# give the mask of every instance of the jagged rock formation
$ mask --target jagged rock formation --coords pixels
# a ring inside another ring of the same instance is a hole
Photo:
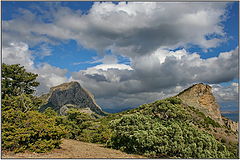
[[[228,128],[232,130],[233,131],[238,131],[238,122],[235,122],[227,118],[222,116],[222,119],[227,127]]]
[[[83,88],[81,86],[78,82],[71,82],[69,83],[64,83],[60,85],[51,88],[49,93],[42,96],[46,103],[41,108],[40,106],[40,111],[44,111],[46,108],[51,107],[62,115],[64,115],[69,108],[78,108],[82,110],[84,111],[82,112],[92,112],[96,113],[100,115],[104,115],[104,113],[100,107],[96,103],[94,99],[94,97],[90,92]]]
[[[201,84],[196,84],[185,90],[177,95],[183,102],[185,104],[196,108],[207,116],[208,116],[217,122],[222,125],[224,125],[221,114],[219,108],[219,106],[216,101],[215,98],[212,93],[212,89],[211,86],[200,83]]]

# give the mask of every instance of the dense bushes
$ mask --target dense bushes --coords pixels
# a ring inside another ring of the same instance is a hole
[[[111,126],[112,134],[107,143],[107,146],[130,153],[141,154],[156,158],[234,158],[237,156],[228,150],[225,145],[215,139],[212,135],[200,130],[193,124],[191,124],[193,117],[189,113],[182,105],[180,100],[175,97],[164,99],[150,104],[146,104],[139,107],[139,108],[124,114],[122,117],[112,121]],[[208,124],[210,124],[215,127],[218,127],[215,121],[205,116],[201,119]]]
[[[85,113],[83,113],[77,109],[72,108],[68,111],[66,116],[57,116],[56,121],[57,125],[65,127],[68,132],[66,135],[66,139],[67,138],[84,141],[86,142],[99,143],[106,143],[110,136],[110,130],[108,126],[104,124],[99,122],[93,117],[89,114]],[[51,110],[47,108],[47,112],[45,114],[49,115],[49,113],[53,114]]]
[[[100,143],[105,144],[110,137],[111,133],[111,131],[107,125],[96,123],[92,123],[91,126],[83,130],[80,137],[79,136],[79,140],[87,142],[96,143]]]
[[[110,147],[124,151],[130,153],[143,154],[151,157],[172,158],[229,158],[231,155],[224,145],[217,141],[213,136],[201,131],[196,130],[191,126],[186,123],[173,120],[165,121],[160,121],[152,117],[139,114],[134,114],[130,115],[127,115],[118,120],[115,120],[112,124],[113,133],[110,139],[107,144]]]
[[[157,101],[151,104],[150,107],[146,108],[143,112],[144,114],[153,115],[158,118],[163,120],[167,120],[171,119],[184,121],[188,119],[190,116],[179,103],[180,103],[180,100],[177,98],[167,98],[169,99],[161,100]]]
[[[37,111],[29,111],[25,113],[21,111],[11,109],[3,112],[2,117],[3,122],[2,127],[2,149],[7,150],[12,150],[16,152],[20,152],[26,150],[37,152],[45,152],[55,148],[58,148],[60,144],[62,136],[65,134],[64,129],[55,125],[55,118],[49,118],[42,114]]]
[[[59,125],[64,125],[69,131],[69,138],[71,138],[83,141],[95,143],[106,143],[108,147],[119,149],[128,153],[143,154],[149,157],[158,158],[236,158],[236,149],[229,149],[222,143],[218,141],[211,135],[198,129],[192,122],[193,118],[189,113],[182,105],[180,100],[176,97],[158,101],[151,104],[147,104],[143,105],[138,108],[120,113],[109,115],[100,119],[92,119],[83,113],[76,110],[70,110],[67,116],[60,118]],[[200,119],[204,122],[213,126],[216,126],[215,122],[204,115]]]
[[[79,140],[79,138],[83,130],[83,129],[88,128],[91,124],[92,117],[90,115],[81,112],[76,109],[72,109],[70,110],[69,110],[66,116],[57,116],[56,119],[56,125],[65,127],[65,129],[69,132],[66,134],[66,138],[75,139],[75,140]]]

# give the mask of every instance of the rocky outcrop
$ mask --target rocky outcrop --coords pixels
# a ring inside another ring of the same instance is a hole
[[[62,115],[66,113],[66,111],[70,108],[76,108],[84,110],[91,112],[91,111],[96,113],[100,115],[104,115],[104,113],[100,107],[96,103],[94,99],[94,97],[90,92],[83,88],[81,86],[78,82],[71,82],[69,83],[64,83],[60,85],[51,88],[49,93],[42,96],[45,99],[46,103],[40,109],[40,111],[44,111],[46,108],[50,107]]]
[[[238,127],[239,123],[237,122],[235,122],[227,118],[222,116],[222,119],[225,124],[227,127],[228,128],[235,132],[238,131]]]
[[[211,86],[200,83],[201,84],[196,84],[180,93],[177,96],[181,99],[183,103],[189,106],[195,107],[196,108],[207,116],[208,116],[220,124],[223,125],[225,124],[222,119],[221,114],[219,108],[220,108],[215,99],[215,98],[212,93],[212,89]]]

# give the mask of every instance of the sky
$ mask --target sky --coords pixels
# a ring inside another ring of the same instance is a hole
[[[193,84],[202,82],[211,86],[217,101],[221,106],[221,110],[238,110],[238,72],[239,54],[238,39],[239,17],[238,2],[126,2],[26,2],[2,2],[2,62],[9,64],[21,64],[30,72],[37,73],[40,84],[35,95],[40,95],[48,92],[49,88],[65,82],[77,81],[94,95],[97,103],[107,112],[116,112],[131,108],[160,99],[175,95]]]

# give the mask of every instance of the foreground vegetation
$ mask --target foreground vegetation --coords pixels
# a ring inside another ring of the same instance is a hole
[[[99,119],[95,119],[86,113],[82,113],[78,110],[74,109],[70,110],[66,116],[58,116],[57,125],[63,125],[68,131],[67,137],[73,139],[94,143],[100,143],[104,144],[108,147],[121,150],[128,153],[144,155],[153,158],[234,158],[238,157],[238,144],[234,144],[228,145],[221,140],[217,140],[215,137],[204,130],[207,129],[217,127],[223,127],[209,117],[205,117],[202,113],[190,107],[192,113],[183,106],[180,99],[174,97],[163,100],[157,101],[151,104],[145,104],[136,109],[114,114],[110,114],[107,116]],[[199,117],[193,117],[193,113],[195,113]],[[49,107],[48,111],[54,112]]]
[[[66,134],[66,130],[61,126],[56,125],[56,118],[52,117],[51,118],[37,111],[37,110],[41,103],[41,101],[37,98],[32,95],[34,92],[34,88],[40,84],[36,80],[37,75],[32,73],[26,72],[24,68],[18,65],[9,65],[3,64],[2,67],[2,127],[2,149],[17,152],[28,150],[35,152],[44,152],[49,151],[55,148],[59,148],[61,141],[62,137]]]
[[[39,84],[35,81],[37,75],[25,71],[24,68],[17,65],[7,65],[3,64],[2,97],[2,148],[5,150],[11,150],[17,152],[28,150],[36,152],[45,152],[59,147],[62,137],[88,142],[105,144],[108,147],[121,150],[125,152],[144,155],[153,158],[238,158],[238,144],[227,144],[221,139],[217,139],[209,132],[218,128],[225,128],[193,107],[183,105],[180,99],[173,97],[162,100],[149,104],[145,104],[135,109],[114,114],[110,114],[100,119],[76,109],[70,109],[65,117],[58,115],[55,111],[50,108],[46,109],[43,113],[38,112],[38,109],[41,104],[41,100],[33,96],[34,88]]]
[[[132,114],[124,116],[122,118],[115,121],[111,125],[113,129],[113,134],[108,142],[108,146],[128,152],[147,155],[151,157],[174,158],[225,158],[234,157],[226,148],[223,144],[219,142],[211,135],[205,132],[199,130],[190,125],[185,116],[184,117],[182,111],[175,112],[168,108],[174,108],[174,104],[173,104],[168,101],[159,101],[158,104],[157,110],[161,111],[159,115],[152,114],[148,115],[137,113]]]
[[[97,143],[104,143],[109,147],[116,149],[119,149],[128,153],[141,154],[153,158],[233,158],[237,157],[237,143],[235,149],[230,149],[224,144],[219,141],[212,135],[199,129],[194,123],[197,123],[182,105],[180,100],[176,98],[171,98],[163,100],[157,101],[151,104],[143,105],[136,109],[110,115],[101,119],[98,119],[89,123],[89,127],[82,129],[79,136],[81,140]],[[217,125],[211,121],[205,121],[203,120],[202,127],[204,128],[207,124],[211,126]]]

